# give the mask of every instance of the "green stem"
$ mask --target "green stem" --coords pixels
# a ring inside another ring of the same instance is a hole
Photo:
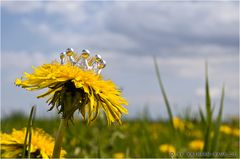
[[[59,127],[55,141],[55,143],[52,157],[55,158],[60,158],[61,147],[63,139],[65,129],[67,124],[67,120],[65,119],[61,119]]]
[[[26,158],[26,152],[28,152],[27,154],[29,159],[31,156],[30,157],[31,149],[31,145],[32,129],[33,125],[36,112],[36,106],[33,106],[31,109],[30,115],[29,118],[27,127],[25,137],[24,143],[23,147],[22,158]],[[27,141],[28,139],[28,143],[27,145]]]

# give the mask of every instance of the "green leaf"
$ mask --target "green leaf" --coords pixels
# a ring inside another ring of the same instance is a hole
[[[208,152],[209,150],[210,141],[210,137],[212,121],[212,117],[211,102],[210,91],[209,87],[208,74],[208,66],[206,61],[205,70],[205,101],[206,107],[207,119],[206,124],[205,128],[206,126],[204,141],[204,145],[203,152]]]
[[[211,148],[211,152],[214,152],[216,150],[218,142],[219,134],[220,134],[219,132],[221,124],[222,116],[223,107],[224,103],[224,85],[222,88],[222,92],[220,102],[220,106],[218,114],[216,123],[214,131],[214,136],[212,142]]]
[[[159,84],[163,97],[167,110],[170,122],[173,129],[174,129],[173,121],[173,117],[171,109],[171,107],[168,100],[167,95],[164,88],[160,75],[160,72],[158,66],[156,57],[153,57],[154,63],[155,68],[157,77]]]
[[[199,109],[199,110],[201,121],[203,124],[206,124],[206,122],[203,111],[202,110],[200,106]]]

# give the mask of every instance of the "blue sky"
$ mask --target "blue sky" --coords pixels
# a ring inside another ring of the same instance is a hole
[[[222,84],[225,83],[226,89],[224,116],[233,115],[238,115],[239,111],[239,16],[239,7],[238,2],[144,2],[86,2],[82,1],[76,2],[56,2],[52,1],[44,2],[40,1],[36,2],[9,2],[3,1],[1,5],[1,112],[3,116],[7,115],[16,110],[25,112],[29,112],[29,108],[35,103],[38,107],[38,116],[52,116],[56,114],[47,112],[48,107],[44,99],[35,99],[36,95],[42,92],[28,92],[13,85],[14,79],[21,76],[24,71],[31,72],[31,66],[37,66],[59,58],[59,53],[70,47],[80,52],[83,49],[88,49],[94,54],[98,53],[107,60],[107,66],[103,73],[105,79],[111,79],[121,87],[125,96],[129,102],[129,117],[136,117],[146,106],[152,117],[166,117],[167,113],[162,98],[154,70],[152,56],[157,56],[164,84],[175,115],[188,111],[197,112],[199,105],[204,109],[204,63],[206,59],[209,64],[209,74],[211,90],[211,95],[216,106],[216,111],[219,106],[219,100]]]

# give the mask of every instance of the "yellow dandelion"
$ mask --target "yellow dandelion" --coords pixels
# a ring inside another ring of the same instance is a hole
[[[240,129],[234,128],[232,130],[232,135],[238,137],[240,136]]]
[[[184,125],[185,125],[186,128],[190,130],[194,128],[194,126],[192,122],[186,121]]]
[[[117,123],[121,124],[121,117],[122,113],[128,114],[127,109],[122,106],[128,104],[126,100],[121,96],[121,92],[114,83],[110,80],[104,80],[100,74],[102,70],[106,65],[106,63],[99,54],[94,57],[90,57],[89,50],[83,50],[81,55],[79,56],[71,49],[66,49],[68,50],[60,55],[60,62],[55,61],[50,64],[45,64],[36,68],[33,68],[34,72],[30,74],[25,72],[22,80],[16,79],[15,83],[16,85],[31,91],[43,89],[48,87],[48,91],[38,96],[40,98],[50,96],[47,102],[52,107],[48,110],[52,110],[56,106],[63,119],[73,119],[73,115],[75,111],[79,110],[83,117],[83,119],[88,119],[88,123],[94,121],[98,115],[100,109],[104,110],[109,125],[110,124],[116,121]]]
[[[204,142],[201,140],[194,140],[189,143],[189,148],[192,150],[197,151],[201,151],[202,150],[204,146]]]
[[[231,127],[230,127],[227,125],[221,125],[220,128],[220,132],[221,132],[228,135],[232,133],[232,131]]]
[[[194,131],[190,131],[189,135],[196,138],[202,138],[203,136],[202,132],[199,130],[192,130]]]
[[[25,128],[21,130],[15,130],[14,128],[11,134],[1,133],[0,134],[1,153],[1,157],[10,158],[21,158],[22,156],[24,145],[25,136],[26,132],[26,128]],[[54,140],[50,135],[46,133],[42,130],[38,128],[34,129],[33,130],[31,141],[31,148],[30,150],[31,158],[42,158],[47,159],[51,158],[53,150],[54,142]],[[61,151],[61,158],[63,158],[66,153],[66,151],[62,150]],[[27,151],[26,154],[28,153]]]
[[[171,153],[175,154],[176,152],[176,151],[175,147],[169,144],[163,144],[159,146],[159,150],[164,153]]]
[[[173,120],[173,124],[175,129],[177,129],[181,131],[183,131],[185,126],[183,121],[179,118],[178,117],[174,117]]]
[[[125,154],[121,152],[118,152],[113,154],[113,158],[117,159],[121,159],[125,158]]]

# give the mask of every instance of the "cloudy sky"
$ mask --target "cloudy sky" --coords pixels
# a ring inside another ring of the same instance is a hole
[[[167,117],[167,112],[164,105],[154,69],[153,56],[157,57],[162,77],[174,114],[182,114],[187,111],[197,112],[199,105],[204,109],[204,63],[206,59],[209,64],[209,74],[212,99],[216,106],[215,111],[218,110],[222,84],[225,83],[226,89],[224,116],[235,115],[239,114],[239,29],[239,2],[166,2],[162,1],[156,2],[61,2],[50,1],[46,2],[9,2],[3,1],[1,5],[1,115],[5,116],[15,111],[29,112],[30,105],[37,104],[38,116],[50,116],[55,114],[47,112],[48,107],[44,99],[35,99],[40,92],[29,92],[13,85],[15,78],[20,77],[24,71],[31,72],[31,66],[38,66],[59,58],[59,53],[70,47],[79,52],[83,49],[89,49],[93,55],[98,53],[108,62],[103,74],[106,79],[111,79],[121,87],[129,103],[129,117],[136,117],[146,106],[152,117]]]

